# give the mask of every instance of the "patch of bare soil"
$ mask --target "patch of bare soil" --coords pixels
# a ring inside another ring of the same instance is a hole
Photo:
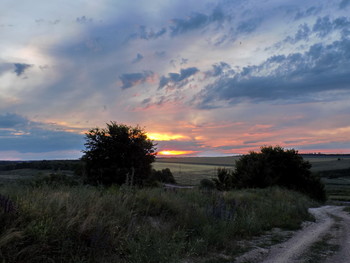
[[[309,209],[316,219],[315,223],[307,223],[302,229],[295,232],[287,241],[268,247],[264,247],[258,246],[254,249],[238,257],[234,262],[237,263],[309,263],[350,263],[350,215],[343,211],[343,207],[337,206],[321,206],[323,207]]]

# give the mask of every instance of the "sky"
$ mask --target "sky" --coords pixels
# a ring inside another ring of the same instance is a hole
[[[72,159],[81,157],[84,149],[84,135],[90,128],[103,127],[111,121],[132,126],[141,126],[155,142],[160,155],[218,156],[240,154],[256,151],[265,145],[279,145],[285,148],[293,148],[302,153],[318,152],[327,153],[350,153],[350,0],[315,1],[285,0],[176,0],[137,0],[133,1],[111,0],[31,0],[0,0],[0,160]]]

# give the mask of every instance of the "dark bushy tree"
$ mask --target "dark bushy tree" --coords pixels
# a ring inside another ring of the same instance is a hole
[[[225,185],[224,190],[230,188],[263,188],[276,185],[301,192],[309,196],[314,199],[321,201],[326,201],[326,196],[324,186],[319,177],[311,173],[310,169],[312,165],[308,162],[303,160],[303,158],[295,149],[286,150],[278,146],[274,147],[268,146],[261,148],[261,152],[251,152],[247,155],[242,156],[239,160],[236,161],[236,169],[231,173],[227,172],[223,174],[219,172],[217,182],[226,182]]]
[[[142,185],[147,178],[151,175],[151,163],[154,162],[156,153],[155,144],[147,136],[145,131],[138,126],[133,127],[122,124],[118,124],[115,122],[111,122],[104,128],[96,128],[89,130],[86,134],[86,149],[82,158],[85,164],[85,175],[88,183],[109,185],[116,184]]]
[[[164,168],[166,169],[158,170],[153,169],[152,171],[152,175],[151,180],[153,181],[157,181],[163,183],[176,184],[176,181],[170,169],[168,168]]]

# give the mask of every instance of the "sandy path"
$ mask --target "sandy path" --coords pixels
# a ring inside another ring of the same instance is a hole
[[[256,257],[254,257],[254,251],[249,253],[253,256],[245,257],[244,256],[234,262],[248,262],[271,263],[295,263],[312,262],[312,253],[310,247],[317,242],[321,241],[326,236],[332,236],[332,243],[340,246],[336,252],[330,251],[331,256],[327,256],[327,252],[322,259],[316,262],[335,263],[350,263],[350,215],[343,211],[343,207],[337,206],[321,206],[323,207],[309,209],[316,219],[317,222],[309,224],[302,229],[298,231],[289,239],[285,242],[272,246],[262,254],[262,253]],[[306,259],[311,259],[311,261],[306,261]],[[328,250],[326,246],[324,250]]]

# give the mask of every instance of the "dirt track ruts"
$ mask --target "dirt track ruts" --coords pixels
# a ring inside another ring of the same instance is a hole
[[[259,254],[256,258],[252,257],[237,261],[235,262],[247,262],[270,263],[300,263],[307,262],[342,263],[350,263],[350,215],[343,211],[343,207],[339,206],[324,206],[316,208],[311,208],[310,211],[314,216],[316,221],[307,225],[300,230],[295,232],[293,236],[285,242],[272,246],[263,253],[264,255]],[[323,244],[324,248],[323,255],[317,259],[313,260],[312,247],[315,243],[322,241],[326,237],[330,237],[333,246],[334,245],[339,249],[335,250],[330,246],[328,247],[329,251],[327,253],[327,243]]]

